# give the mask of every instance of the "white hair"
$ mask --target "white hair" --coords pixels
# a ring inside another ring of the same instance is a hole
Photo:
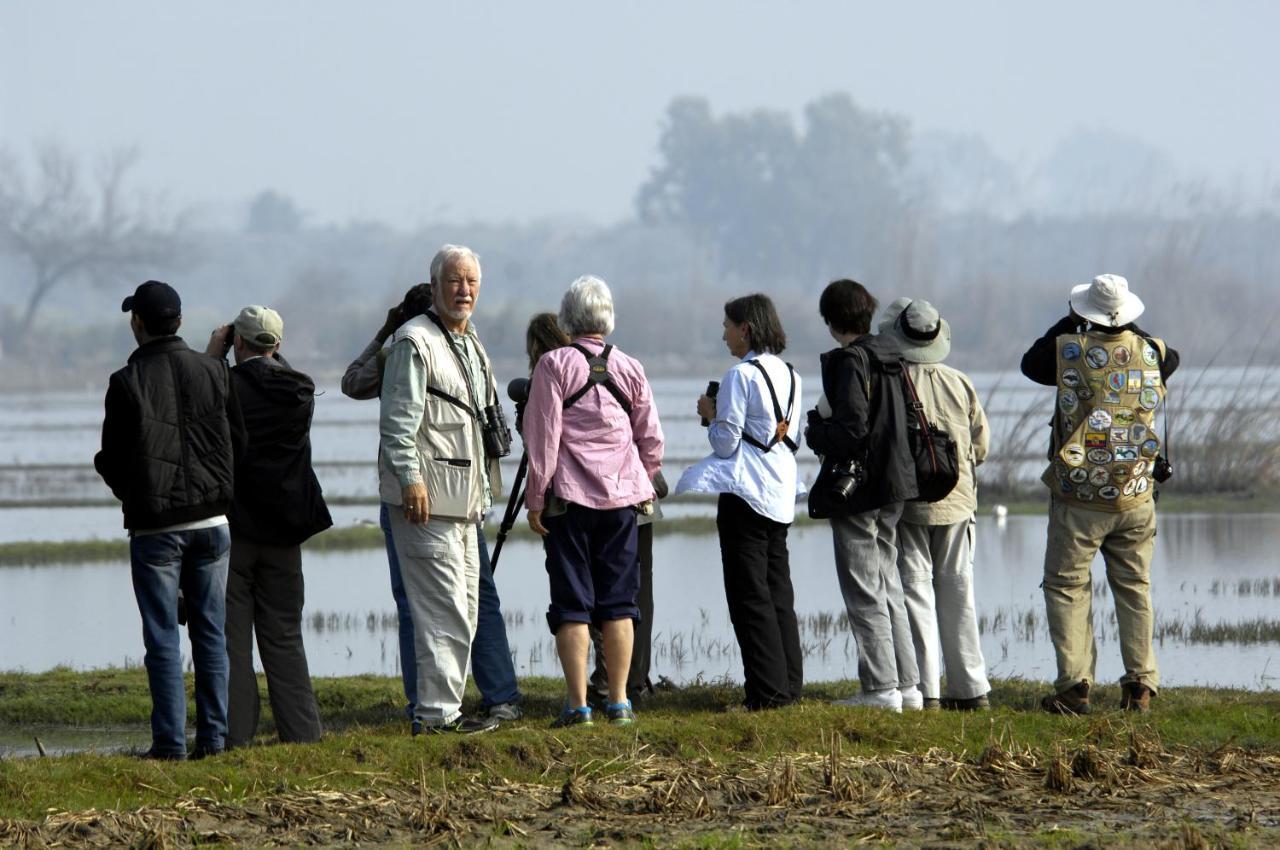
[[[610,335],[614,329],[614,312],[612,295],[608,285],[598,277],[588,275],[580,277],[571,284],[562,299],[558,320],[562,329],[572,337],[593,334]]]
[[[459,258],[469,258],[476,264],[477,275],[481,276],[481,266],[479,256],[471,249],[465,246],[446,243],[438,250],[431,261],[429,269],[430,280],[433,284],[438,282],[448,261]]]

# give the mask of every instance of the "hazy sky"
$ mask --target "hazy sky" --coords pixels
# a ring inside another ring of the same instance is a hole
[[[1187,174],[1251,180],[1280,176],[1280,114],[1274,102],[1280,5],[1269,1],[1216,3],[1169,0],[1048,3],[681,2],[226,2],[7,0],[0,5],[0,145],[26,155],[35,139],[58,139],[84,155],[135,142],[142,147],[141,181],[178,201],[230,209],[266,187],[289,194],[319,222],[371,218],[409,225],[444,219],[522,219],[556,213],[611,220],[628,215],[634,191],[652,165],[662,111],[675,94],[705,94],[717,111],[763,106],[793,110],[827,91],[849,91],[861,105],[904,113],[917,128],[979,134],[1001,155],[1024,167],[1046,155],[1060,138],[1079,128],[1104,128],[1157,145]]]

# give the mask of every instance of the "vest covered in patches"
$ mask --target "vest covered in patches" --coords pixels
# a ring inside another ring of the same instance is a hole
[[[1056,337],[1057,394],[1054,421],[1054,453],[1042,479],[1057,497],[1082,508],[1118,512],[1128,510],[1153,498],[1153,466],[1161,447],[1154,425],[1156,409],[1166,394],[1160,370],[1165,344],[1156,338],[1149,341],[1129,330],[1116,334],[1087,331]]]

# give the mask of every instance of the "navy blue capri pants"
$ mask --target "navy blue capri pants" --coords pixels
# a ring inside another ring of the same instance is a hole
[[[638,620],[640,615],[637,600],[640,587],[640,575],[636,515],[632,507],[597,510],[570,503],[565,514],[544,518],[543,522],[549,533],[544,539],[547,571],[550,582],[550,605],[546,616],[552,634],[564,623],[599,624],[606,621],[625,619]]]

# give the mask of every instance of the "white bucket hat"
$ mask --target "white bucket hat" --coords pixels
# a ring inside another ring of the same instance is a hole
[[[1129,324],[1141,315],[1144,310],[1144,305],[1140,298],[1130,291],[1127,280],[1120,275],[1103,274],[1094,278],[1092,283],[1073,287],[1069,301],[1072,310],[1081,317],[1097,324],[1118,327]]]
[[[950,352],[951,336],[949,325],[929,302],[900,297],[889,305],[879,326],[879,333],[891,336],[899,345],[901,357],[908,362],[921,363],[937,363],[943,361]]]

